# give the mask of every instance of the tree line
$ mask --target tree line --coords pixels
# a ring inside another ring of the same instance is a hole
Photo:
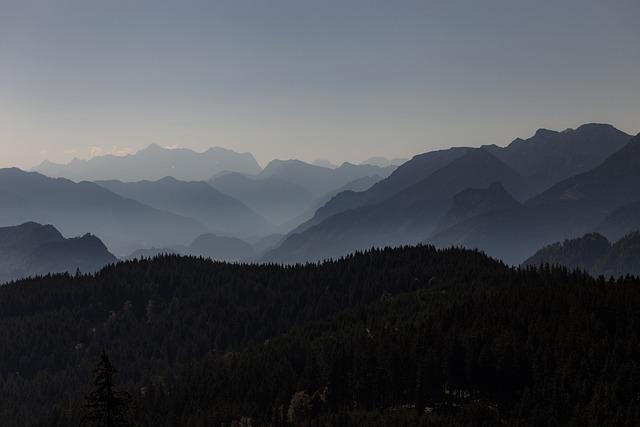
[[[607,280],[559,267],[513,269],[476,251],[421,246],[370,250],[325,263],[291,266],[230,264],[190,257],[167,256],[119,263],[91,276],[54,275],[17,282],[0,288],[0,417],[11,425],[78,425],[87,414],[86,397],[95,392],[94,369],[105,348],[117,371],[118,389],[130,396],[129,425],[183,426],[261,426],[514,425],[633,426],[640,420],[640,279],[629,277]]]

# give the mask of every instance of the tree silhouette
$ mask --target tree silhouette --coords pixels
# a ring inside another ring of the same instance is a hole
[[[131,397],[128,393],[114,390],[113,377],[117,372],[111,363],[105,351],[103,350],[100,361],[94,371],[94,390],[85,397],[85,401],[84,408],[86,413],[81,421],[81,425],[91,425],[99,427],[127,427],[132,425],[126,419],[130,404]]]

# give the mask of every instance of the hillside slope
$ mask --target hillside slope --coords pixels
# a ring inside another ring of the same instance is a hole
[[[94,183],[84,181],[77,183],[61,178],[55,179],[33,172],[26,172],[14,168],[0,170],[0,197],[4,197],[0,206],[0,226],[13,225],[29,221],[53,225],[65,235],[81,235],[90,232],[98,236],[115,254],[124,254],[143,246],[163,246],[185,243],[208,230],[205,226],[192,219],[156,209],[133,200],[118,195]]]
[[[111,254],[100,240],[94,236],[87,234],[81,237],[65,239],[52,225],[45,225],[29,222],[18,226],[6,227],[0,227],[0,284],[13,280],[30,276],[67,272],[74,273],[78,270],[85,273],[92,273],[106,265],[115,262],[116,258]]]
[[[290,267],[230,264],[173,256],[116,264],[93,276],[61,276],[25,281],[0,288],[0,410],[7,425],[78,425],[84,394],[91,388],[92,368],[105,348],[118,371],[117,386],[133,395],[132,420],[142,426],[229,425],[244,418],[243,425],[286,425],[290,404],[303,425],[442,425],[520,425],[524,426],[589,425],[597,412],[598,425],[635,425],[639,411],[640,376],[635,366],[640,334],[640,282],[622,279],[615,284],[559,269],[513,270],[476,252],[418,247],[369,251],[325,264]]]

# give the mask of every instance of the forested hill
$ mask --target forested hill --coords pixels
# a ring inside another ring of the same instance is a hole
[[[143,426],[262,425],[512,425],[518,419],[518,425],[636,425],[640,417],[640,369],[640,280],[629,278],[606,282],[560,268],[514,270],[475,251],[453,249],[440,251],[426,246],[368,251],[329,263],[291,266],[226,264],[189,257],[168,256],[116,264],[93,276],[58,275],[18,282],[0,288],[0,414],[4,425],[78,425],[83,397],[91,385],[91,370],[105,348],[119,372],[116,382],[135,397],[131,419]]]

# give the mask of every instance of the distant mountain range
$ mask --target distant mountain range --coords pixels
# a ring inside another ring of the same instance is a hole
[[[335,257],[354,250],[383,245],[415,244],[431,233],[450,206],[452,198],[459,192],[478,185],[489,185],[495,182],[501,182],[521,199],[530,194],[526,181],[508,166],[484,149],[460,149],[446,154],[438,152],[430,159],[420,158],[415,161],[433,165],[434,172],[421,179],[411,179],[404,173],[394,174],[362,193],[343,193],[334,199],[341,198],[350,209],[336,209],[338,213],[330,216],[314,225],[303,225],[300,232],[294,231],[280,247],[266,254],[265,259],[283,262],[292,262],[308,260],[318,260],[328,257]],[[412,160],[404,164],[398,171],[404,168],[413,169]],[[387,191],[392,194],[386,198],[382,195]],[[357,207],[363,201],[374,201]],[[422,175],[425,168],[417,168]]]
[[[640,232],[636,231],[611,244],[607,238],[597,233],[588,234],[583,237],[549,245],[539,251],[522,264],[526,266],[555,265],[562,265],[572,269],[580,269],[588,272],[595,276],[603,275],[609,277],[620,277],[628,274],[640,276]]]
[[[187,246],[177,246],[161,248],[156,248],[140,249],[133,252],[124,259],[132,259],[151,258],[160,255],[169,254],[188,255],[209,258],[220,261],[240,261],[247,260],[255,254],[255,250],[253,246],[239,238],[220,236],[214,234],[208,233],[199,236]]]
[[[583,234],[598,227],[613,229],[616,209],[627,209],[616,213],[631,223],[638,217],[630,204],[638,199],[640,184],[640,143],[609,125],[589,124],[576,129],[559,132],[541,130],[528,140],[516,140],[507,147],[455,148],[422,154],[405,163],[387,178],[363,192],[344,192],[337,195],[316,212],[314,217],[291,232],[279,247],[267,253],[263,259],[286,262],[323,259],[374,246],[393,245],[423,241],[441,246],[458,245],[481,249],[510,263],[520,263],[541,247],[554,241]],[[631,230],[624,226],[614,232],[618,235]],[[539,188],[551,187],[540,193]]]
[[[83,273],[93,273],[109,263],[114,263],[116,259],[98,238],[89,234],[79,237],[67,239],[63,237],[61,233],[51,225],[41,225],[33,222],[29,222],[18,226],[0,227],[0,285],[11,280],[50,273],[61,273],[65,272],[74,273],[79,270]]]
[[[94,233],[113,251],[120,254],[128,253],[137,248],[172,245],[187,242],[208,231],[207,227],[196,220],[150,207],[137,201],[116,194],[94,183],[85,181],[77,183],[61,178],[54,179],[34,172],[26,172],[14,169],[0,169],[0,226],[8,226],[30,221],[47,224],[52,224],[65,235],[82,235],[88,232]]]
[[[622,148],[630,140],[630,135],[622,132],[610,125],[600,124],[586,124],[574,129],[569,129],[560,132],[546,129],[539,129],[533,137],[525,140],[518,138],[506,147],[486,146],[486,149],[509,165],[522,176],[526,178],[535,191],[539,192],[562,180],[587,171],[597,166],[606,158]]]
[[[73,178],[114,176],[118,179],[75,182],[12,169],[0,169],[0,226],[30,221],[53,224],[66,235],[97,234],[113,252],[121,255],[141,249],[149,254],[166,247],[179,253],[210,254],[221,259],[290,262],[316,261],[376,246],[428,243],[442,248],[453,245],[480,249],[510,264],[519,264],[546,245],[595,231],[614,241],[640,228],[640,137],[633,137],[607,124],[588,124],[558,132],[541,128],[529,139],[516,139],[507,146],[459,147],[420,154],[407,161],[372,158],[359,165],[347,163],[337,166],[323,160],[309,164],[298,160],[273,160],[262,170],[252,156],[218,148],[199,153],[188,150],[171,150],[153,146],[127,157],[104,156],[63,166],[42,165],[49,175],[64,174]],[[204,247],[190,252],[194,239],[207,234],[212,247],[228,246],[227,250],[207,252]]]
[[[202,153],[183,148],[173,149],[167,149],[153,144],[148,147],[132,155],[122,156],[107,155],[95,157],[88,160],[75,159],[67,164],[57,164],[46,161],[36,167],[35,171],[51,177],[62,177],[76,181],[117,180],[125,181],[158,180],[167,176],[171,176],[177,179],[189,181],[203,181],[218,173],[225,171],[232,171],[250,174],[257,174],[262,170],[251,153],[239,153],[219,147],[212,148]]]
[[[403,158],[395,158],[391,159],[383,157],[371,157],[359,164],[365,164],[382,167],[394,166],[398,167],[407,161],[409,159]]]
[[[128,183],[120,181],[97,181],[97,184],[117,194],[140,202],[152,207],[195,219],[208,227],[208,229],[219,234],[245,237],[259,235],[267,235],[273,231],[273,226],[264,218],[238,200],[219,191],[202,181],[184,182],[171,177],[166,177],[157,181],[143,181]]]
[[[628,206],[629,202],[638,199],[640,185],[640,137],[634,137],[622,148],[595,168],[562,181],[529,200],[521,206],[513,209],[479,216],[460,223],[426,240],[439,246],[458,245],[482,249],[494,256],[511,263],[520,263],[541,247],[557,241],[576,237],[595,230],[602,230],[608,238],[617,238],[635,229],[633,205]],[[616,215],[628,222],[615,222]]]
[[[289,223],[306,214],[309,209],[317,206],[319,200],[326,200],[328,194],[335,194],[335,191],[362,179],[376,177],[383,178],[392,173],[395,167],[391,166],[383,168],[376,166],[345,163],[334,169],[313,165],[297,160],[273,160],[259,174],[251,176],[237,173],[224,173],[214,177],[209,181],[210,185],[222,192],[240,200],[273,223],[281,225]],[[352,185],[357,188],[357,183]]]

